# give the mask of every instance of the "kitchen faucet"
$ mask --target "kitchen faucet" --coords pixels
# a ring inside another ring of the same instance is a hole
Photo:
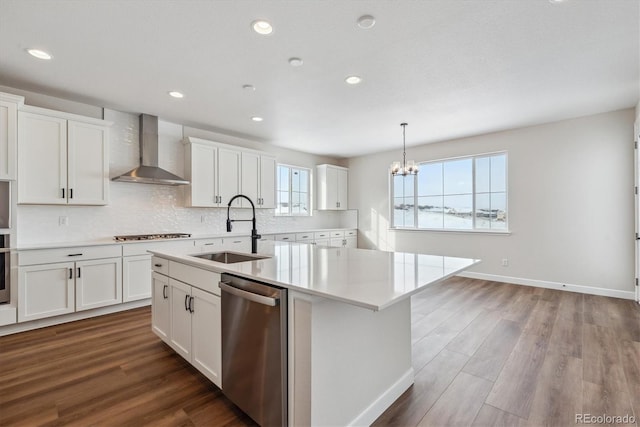
[[[256,229],[256,223],[255,208],[254,204],[250,198],[241,194],[239,194],[232,197],[228,203],[226,224],[227,232],[232,232],[232,222],[241,221],[252,221],[251,242],[251,253],[257,253],[257,240],[261,238]],[[238,198],[243,198],[249,201],[251,205],[253,213],[253,218],[250,220],[230,220],[230,208],[233,201]]]

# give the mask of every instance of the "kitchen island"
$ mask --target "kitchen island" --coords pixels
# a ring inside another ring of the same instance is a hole
[[[476,264],[480,260],[420,254],[384,252],[360,249],[318,247],[314,245],[276,242],[260,242],[257,253],[268,258],[231,264],[220,263],[182,253],[154,251],[154,265],[166,272],[173,282],[182,281],[195,288],[220,295],[214,275],[205,280],[203,274],[227,273],[240,277],[288,289],[288,424],[296,426],[313,425],[369,425],[413,383],[414,375],[411,360],[411,312],[410,297],[431,285],[456,274]],[[215,366],[218,350],[205,374],[224,390]],[[157,300],[160,305],[166,289],[154,285],[154,292],[163,294],[153,299],[155,317]],[[206,344],[216,346],[220,340],[219,329],[212,332]],[[154,318],[154,332],[170,343],[165,332],[156,330]],[[190,355],[195,367],[204,359]],[[194,346],[199,336],[193,331]]]

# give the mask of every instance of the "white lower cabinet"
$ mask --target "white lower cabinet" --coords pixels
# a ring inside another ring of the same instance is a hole
[[[74,262],[61,263],[20,267],[19,271],[18,304],[18,322],[26,321],[75,312],[75,294],[73,272]]]
[[[191,281],[194,285],[202,284],[209,290],[219,293],[218,283],[220,279],[220,274],[196,268],[169,263],[168,276],[161,274],[156,264],[164,264],[168,261],[154,256],[152,312],[152,330],[157,335],[217,386],[222,388],[221,365],[221,299],[219,295],[201,289],[185,282]],[[171,272],[172,264],[176,270]],[[181,279],[176,280],[173,275]]]
[[[75,281],[76,311],[80,311],[122,303],[122,258],[106,259],[82,261],[75,262]]]
[[[22,322],[71,313],[80,311],[122,303],[122,268],[121,247],[115,245],[18,251],[18,322]]]
[[[152,274],[152,331],[168,344],[169,344],[170,325],[170,309],[169,280],[167,276],[154,272]]]
[[[151,271],[150,267],[151,255],[140,255],[136,256],[123,257],[123,262],[122,266],[123,272],[123,302],[134,301],[151,297],[151,289],[149,285],[151,282]]]

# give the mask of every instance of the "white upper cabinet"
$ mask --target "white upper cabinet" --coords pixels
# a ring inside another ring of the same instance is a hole
[[[276,158],[253,152],[246,152],[242,151],[241,186],[242,194],[248,196],[253,201],[256,208],[275,208],[275,178]],[[242,207],[250,207],[250,205],[246,200],[242,200]]]
[[[73,120],[63,117],[66,114],[32,107],[26,107],[39,112],[22,111],[18,113],[19,140],[18,161],[18,203],[31,204],[107,205],[108,201],[109,178],[108,159],[109,124],[101,120],[73,116]],[[44,115],[40,112],[52,112]]]
[[[348,205],[348,169],[338,166],[323,164],[316,167],[317,174],[316,175],[317,210],[346,210]]]
[[[190,137],[184,141],[186,147],[185,168],[187,178],[190,182],[187,192],[187,205],[191,207],[226,207],[233,196],[243,194],[252,199],[256,208],[275,208],[275,169],[276,161],[274,157],[266,156],[259,152],[239,148],[196,138]],[[237,207],[250,207],[249,203],[242,199],[237,199],[232,206]]]
[[[220,147],[208,141],[195,138],[186,138],[185,170],[189,183],[187,195],[187,205],[193,207],[226,207],[233,196],[239,193],[240,185],[240,161],[241,155],[240,151]],[[238,200],[233,206],[239,206]]]
[[[25,98],[9,94],[0,93],[0,180],[12,180],[16,179],[16,164],[17,142],[17,114],[18,108],[22,106]]]

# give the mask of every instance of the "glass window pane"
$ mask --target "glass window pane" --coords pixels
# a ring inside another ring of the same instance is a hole
[[[472,159],[470,158],[444,162],[444,194],[471,194],[473,190],[472,187]]]
[[[297,169],[292,169],[292,178],[291,176],[292,182],[292,191],[300,191],[300,173]]]
[[[491,192],[506,192],[506,157],[505,153],[500,155],[492,156],[491,159]]]
[[[308,193],[302,193],[300,194],[300,198],[299,205],[300,203],[299,210],[300,214],[304,214],[308,215],[309,214],[308,201]]]
[[[300,184],[299,182],[300,190],[300,191],[304,192],[308,192],[309,190],[309,171],[307,170],[299,170]]]
[[[404,198],[400,197],[394,197],[394,208],[393,223],[394,227],[404,227]]]
[[[415,215],[414,196],[410,197],[405,197],[403,205],[404,227],[415,227]]]
[[[473,225],[472,218],[472,194],[466,195],[444,196],[444,228],[457,229],[472,229]]]
[[[428,197],[418,197],[418,228],[443,228],[443,200],[442,196],[432,196]]]
[[[491,208],[490,201],[490,196],[487,192],[483,194],[476,194],[476,210],[475,214],[476,226],[477,229],[490,229],[490,216],[491,215],[490,208]]]
[[[443,190],[442,181],[442,173],[443,163],[426,163],[420,165],[418,176],[418,196],[426,196],[441,195]]]
[[[278,190],[283,191],[289,191],[289,168],[284,166],[278,166]]]
[[[507,218],[506,205],[506,193],[491,193],[491,209],[492,213],[491,220],[491,229],[506,229]]]
[[[476,187],[475,189],[477,193],[488,193],[490,190],[490,157],[483,157],[481,158],[477,158],[475,164]]]
[[[393,196],[396,197],[403,197],[404,195],[404,181],[402,176],[396,176],[398,175],[394,176],[393,177]]]

